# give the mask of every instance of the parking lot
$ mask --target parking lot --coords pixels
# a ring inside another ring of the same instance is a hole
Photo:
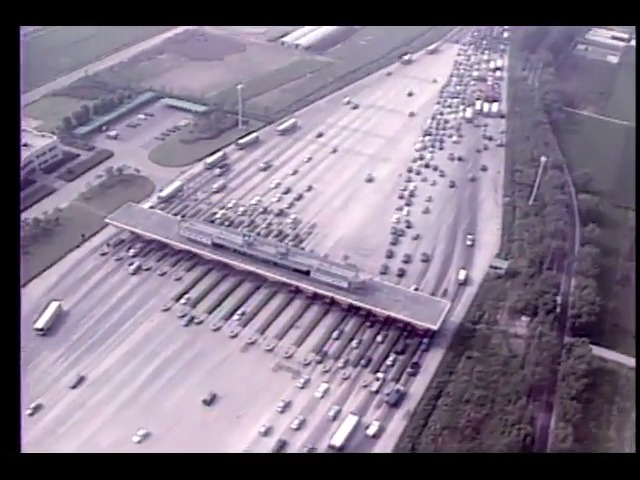
[[[443,337],[371,317],[232,270],[159,245],[109,230],[109,246],[104,235],[73,262],[61,266],[54,286],[51,275],[30,286],[22,316],[23,409],[36,398],[44,405],[42,412],[22,423],[24,451],[269,452],[279,438],[286,441],[286,451],[325,451],[331,436],[349,412],[357,413],[365,426],[377,419],[383,425],[380,440],[367,437],[362,427],[350,440],[348,451],[370,451],[395,439],[447,347]],[[261,143],[245,150],[229,149],[228,167],[223,172],[198,166],[185,176],[182,192],[155,207],[174,214],[248,229],[335,259],[353,260],[369,275],[452,299],[454,307],[467,305],[499,245],[503,149],[497,146],[505,120],[489,117],[467,124],[441,92],[454,86],[448,78],[456,61],[464,58],[457,45],[446,45],[439,54],[418,56],[410,66],[397,65],[324,100],[296,115],[301,127],[290,135],[278,136],[272,128],[260,132]],[[63,299],[66,313],[50,336],[35,339],[31,330],[32,317],[52,298]],[[387,404],[385,395],[399,384],[406,394],[400,409]],[[127,144],[140,145],[158,133],[155,126],[143,135],[135,127]],[[86,382],[73,391],[68,388],[69,375],[86,374]],[[130,440],[140,427],[149,431],[149,438],[138,445]],[[469,271],[468,287],[457,284],[461,266]],[[385,375],[379,391],[372,391],[376,372]],[[201,402],[211,391],[217,395],[210,407]],[[281,414],[275,410],[281,400],[291,401]],[[328,382],[327,392],[315,396],[322,382]],[[341,407],[334,420],[328,416],[332,406]],[[222,180],[225,186],[218,194],[211,187]],[[139,269],[131,274],[131,262],[139,261]],[[306,375],[310,380],[301,389],[297,385]],[[467,234],[473,234],[474,245],[467,245]],[[266,161],[270,167],[261,172],[260,163]]]

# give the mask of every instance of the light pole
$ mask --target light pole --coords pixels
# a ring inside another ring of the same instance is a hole
[[[243,113],[242,94],[242,90],[245,86],[241,83],[237,85],[238,105],[238,127],[239,129],[243,128],[243,116],[242,118]]]

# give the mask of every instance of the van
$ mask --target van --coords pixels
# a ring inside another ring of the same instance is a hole
[[[468,276],[468,271],[464,268],[460,268],[458,272],[457,279],[458,285],[462,285],[466,284]]]
[[[375,438],[379,436],[379,435],[382,430],[382,424],[379,420],[375,420],[367,427],[366,432],[365,432],[367,436],[371,438]]]

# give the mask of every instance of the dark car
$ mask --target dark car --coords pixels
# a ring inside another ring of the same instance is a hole
[[[316,134],[316,138],[318,138],[318,139],[323,137],[324,136],[324,132],[322,131],[318,131]]]
[[[393,235],[390,240],[390,245],[394,246],[398,245],[400,240],[398,235]]]
[[[412,258],[411,254],[407,253],[405,253],[402,258],[402,263],[407,264],[411,263],[412,259]]]
[[[79,387],[84,381],[86,377],[82,374],[76,374],[71,380],[69,384],[69,388],[71,389],[75,389]]]
[[[285,195],[289,195],[287,194],[291,193],[291,189],[290,187],[286,187],[282,190],[282,194]]]
[[[214,392],[209,392],[207,395],[202,398],[201,403],[205,406],[209,407],[210,406],[214,403],[217,398],[217,394]]]
[[[296,201],[298,201],[302,200],[303,196],[303,194],[302,193],[298,193],[292,198]]]
[[[287,440],[283,439],[278,439],[272,449],[272,453],[281,453],[285,451],[288,446],[288,444]]]
[[[372,357],[370,356],[364,356],[360,361],[360,367],[365,368],[369,367],[372,361]]]
[[[406,272],[405,268],[401,267],[399,267],[396,272],[396,276],[400,278],[404,277],[406,273]]]
[[[327,356],[327,351],[323,350],[319,352],[318,352],[315,357],[315,360],[317,364],[322,364],[326,358]]]
[[[387,264],[383,264],[380,266],[379,273],[381,275],[385,275],[387,274],[389,270],[389,266]]]
[[[486,164],[482,164],[480,167],[480,169],[482,172],[486,172],[488,169],[487,165]]]
[[[391,249],[387,249],[385,253],[385,258],[390,259],[394,257],[394,251]]]

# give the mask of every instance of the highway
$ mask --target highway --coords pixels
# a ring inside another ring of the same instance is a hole
[[[379,418],[387,427],[379,440],[368,439],[361,430],[353,439],[348,451],[390,451],[415,404],[433,375],[451,336],[499,247],[504,153],[495,145],[478,155],[479,130],[465,124],[463,143],[436,152],[434,162],[446,173],[444,178],[431,171],[426,182],[418,182],[416,205],[430,204],[430,214],[421,214],[417,205],[409,216],[416,226],[402,239],[393,259],[384,259],[399,189],[414,153],[413,146],[455,61],[458,46],[445,44],[436,56],[418,56],[411,66],[396,65],[353,85],[298,113],[301,129],[288,136],[277,137],[271,128],[261,132],[262,144],[248,150],[231,152],[227,187],[221,194],[212,194],[213,173],[197,166],[185,175],[186,189],[180,197],[157,208],[206,220],[231,199],[246,207],[257,194],[263,204],[280,204],[299,192],[304,195],[286,211],[299,219],[288,232],[291,238],[300,231],[301,246],[337,260],[348,258],[373,276],[386,261],[392,269],[383,279],[405,287],[416,285],[425,293],[445,296],[455,304],[450,319],[425,351],[416,356],[422,366],[416,378],[408,376],[401,358],[387,373],[408,388],[408,396],[399,410],[388,407],[381,396],[363,387],[403,339],[411,345],[430,335],[407,326],[381,321],[233,270],[228,267],[176,253],[158,244],[148,258],[150,270],[127,275],[127,248],[141,241],[132,237],[102,257],[98,253],[102,243],[115,237],[112,228],[24,288],[22,316],[22,408],[37,399],[45,404],[40,414],[23,420],[23,451],[34,452],[269,452],[279,437],[288,441],[287,451],[298,452],[309,446],[323,452],[340,421],[351,410],[363,416],[364,424]],[[30,329],[34,316],[52,298],[63,299],[66,313],[49,337],[36,337]],[[414,255],[403,278],[394,276],[404,252]],[[461,265],[469,269],[469,286],[458,287],[455,275]],[[152,436],[138,446],[130,440],[134,432],[143,426]],[[88,380],[73,391],[66,386],[72,374],[85,374]],[[282,218],[267,212],[271,230],[288,228]],[[199,400],[211,390],[219,395],[212,407],[204,407]],[[488,120],[488,130],[497,136],[504,126],[503,119]],[[321,399],[312,395],[322,381],[330,382],[329,393]],[[490,167],[472,183],[465,178],[482,163]],[[173,304],[186,293],[199,299],[196,306]],[[334,404],[343,408],[337,422],[328,420],[327,411]],[[185,311],[204,321],[181,327]],[[289,427],[296,414],[307,420],[298,432]],[[291,400],[291,407],[282,415],[275,410],[281,399]],[[295,385],[301,374],[310,376],[310,384],[302,390]],[[476,247],[464,247],[465,233],[475,233]],[[267,159],[275,164],[268,172],[258,172],[258,164]],[[452,151],[467,158],[464,162],[450,162],[446,156]],[[342,104],[346,95],[359,103],[357,110]],[[268,437],[257,434],[261,425],[272,426]],[[428,251],[433,259],[425,264],[416,257]],[[274,178],[282,181],[277,189],[269,188]],[[371,184],[364,181],[368,172],[376,178]],[[368,367],[360,366],[365,356],[370,358]],[[379,343],[378,334],[385,331],[389,334]],[[450,179],[456,180],[456,188],[447,188]],[[418,240],[410,240],[414,232],[422,234]],[[243,309],[238,319],[229,317]]]

